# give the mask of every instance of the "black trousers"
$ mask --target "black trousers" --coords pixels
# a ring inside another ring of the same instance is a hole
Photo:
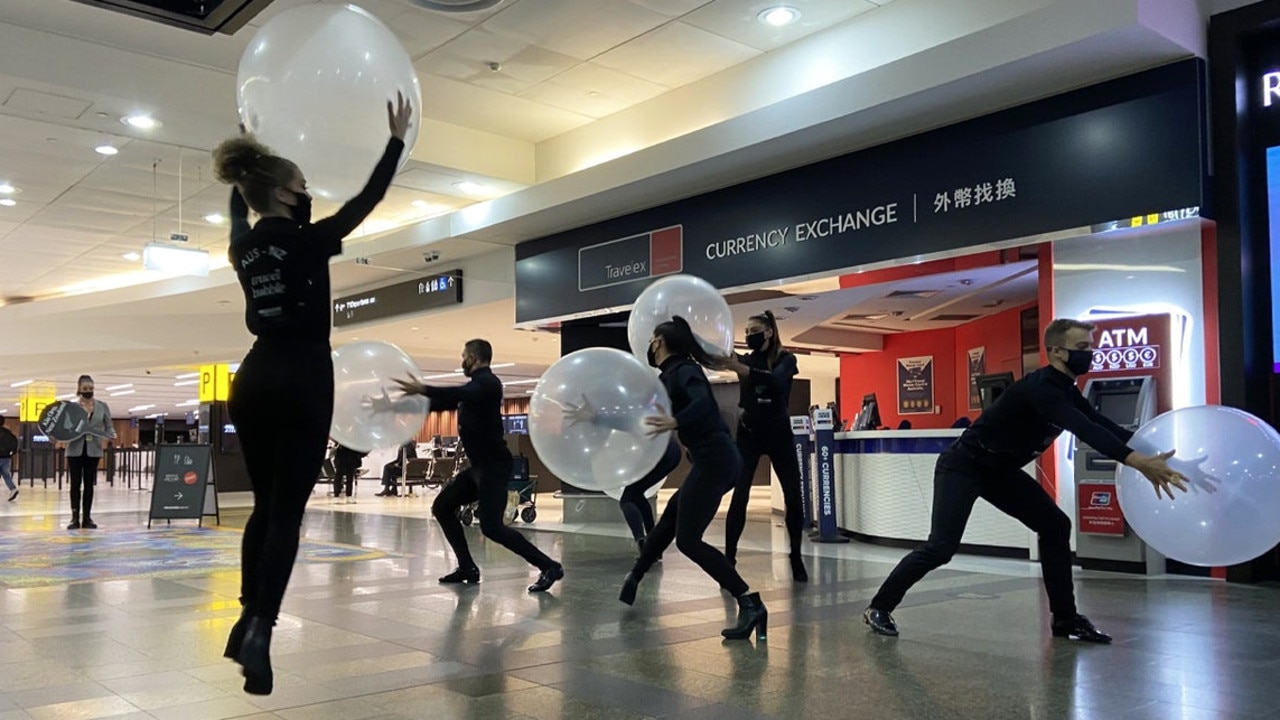
[[[663,456],[652,470],[643,477],[625,488],[619,500],[620,507],[634,538],[639,542],[655,528],[655,521],[651,505],[645,495],[650,488],[664,481],[669,474],[680,464],[681,450],[678,442],[672,438]]]
[[[739,424],[736,443],[743,462],[742,471],[735,486],[726,519],[726,556],[735,558],[738,542],[745,528],[747,510],[753,478],[762,455],[767,455],[777,475],[785,504],[785,522],[792,556],[800,554],[804,514],[800,471],[788,418],[782,417],[780,422],[772,422],[754,428]]]
[[[558,564],[539,550],[523,535],[505,524],[503,516],[507,503],[507,485],[512,473],[512,457],[508,455],[478,462],[474,458],[472,466],[461,473],[440,491],[432,505],[432,511],[457,559],[459,568],[478,568],[471,554],[462,525],[457,515],[459,508],[478,501],[476,514],[483,535],[505,547],[539,569],[544,571]]]
[[[100,458],[84,455],[73,457],[67,457],[67,461],[70,486],[71,507],[73,515],[87,520],[91,518],[91,512],[94,496],[98,466]]]
[[[325,456],[334,400],[332,359],[327,344],[276,343],[259,340],[243,361],[233,380],[228,409],[236,429],[254,497],[254,507],[244,529],[241,566],[242,574],[241,601],[248,613],[275,621],[298,553],[300,529],[306,504],[318,478]]]
[[[334,487],[334,496],[336,497],[342,494],[345,486],[345,496],[350,497],[353,493],[357,468],[343,466],[339,468],[335,468]]]
[[[695,563],[735,597],[745,594],[749,587],[722,552],[702,539],[716,513],[724,494],[730,489],[741,471],[741,458],[726,432],[721,442],[701,446],[691,453],[692,469],[680,488],[670,499],[652,533],[647,537],[632,573],[642,577],[674,540],[679,551]]]
[[[398,492],[398,480],[403,471],[402,463],[398,460],[383,465],[382,484],[385,490],[393,492]]]
[[[871,608],[890,611],[898,606],[907,591],[930,571],[949,562],[958,548],[974,504],[978,498],[982,498],[1037,533],[1042,574],[1052,613],[1060,617],[1070,617],[1076,614],[1069,543],[1071,530],[1071,521],[1036,481],[1020,469],[987,467],[966,456],[962,450],[950,449],[940,456],[935,471],[931,531],[926,542],[908,555],[896,566],[870,603]]]

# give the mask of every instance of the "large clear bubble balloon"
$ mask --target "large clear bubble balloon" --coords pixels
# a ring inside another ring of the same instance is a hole
[[[713,356],[726,356],[732,352],[734,332],[733,318],[727,303],[716,288],[702,278],[681,274],[660,278],[643,291],[633,306],[628,323],[628,339],[633,354],[644,363],[653,329],[677,314],[685,319],[704,348]]]
[[[342,346],[333,352],[335,383],[335,401],[330,436],[341,445],[361,452],[398,447],[419,435],[430,407],[427,398],[420,396],[402,396],[399,387],[393,380],[419,376],[420,371],[415,362],[395,345],[381,342],[361,341]]]
[[[529,425],[531,441],[541,460],[556,477],[580,489],[602,491],[623,487],[647,474],[664,455],[669,441],[669,432],[650,437],[644,417],[670,414],[670,403],[665,389],[652,369],[624,352],[609,348],[589,348],[566,355],[549,368],[537,385],[531,397]]]
[[[1119,501],[1125,518],[1139,537],[1164,556],[1195,566],[1227,566],[1251,560],[1280,544],[1280,447],[1280,435],[1271,426],[1244,411],[1220,406],[1200,406],[1179,409],[1163,414],[1140,428],[1129,444],[1135,451],[1149,454],[1176,449],[1168,464],[1190,480],[1188,493],[1174,492],[1174,499],[1157,498],[1151,483],[1135,470],[1124,466],[1118,473]]]
[[[609,497],[615,500],[620,500],[624,491],[627,490],[625,486],[621,487],[604,489],[604,493]],[[656,497],[664,483],[658,483],[645,490],[644,496],[648,498]]]
[[[421,90],[411,59],[394,34],[370,13],[353,5],[320,3],[291,8],[268,21],[255,35],[241,58],[237,80],[237,93],[241,119],[247,129],[279,155],[299,165],[314,196],[336,202],[347,200],[362,188],[390,138],[385,104],[401,92],[414,110],[401,163],[406,160],[415,143],[421,111]]]

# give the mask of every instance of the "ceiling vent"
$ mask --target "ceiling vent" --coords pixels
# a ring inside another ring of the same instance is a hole
[[[270,4],[273,0],[74,0],[79,2],[106,10],[125,14],[209,35],[220,33],[229,35],[240,29]]]
[[[892,292],[885,297],[890,298],[907,298],[926,299],[931,298],[941,293],[941,290],[903,290]]]
[[[414,4],[428,10],[451,13],[466,13],[486,10],[499,4],[504,0],[410,0]]]

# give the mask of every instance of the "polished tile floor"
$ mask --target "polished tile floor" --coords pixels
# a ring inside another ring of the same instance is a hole
[[[472,536],[485,581],[471,590],[440,587],[433,579],[453,566],[427,510],[430,497],[386,499],[363,496],[356,505],[335,504],[317,491],[304,526],[305,541],[320,549],[298,565],[275,637],[276,692],[267,698],[244,695],[236,666],[219,657],[226,633],[237,616],[237,574],[225,542],[210,542],[205,567],[159,556],[143,567],[129,560],[191,539],[199,543],[241,526],[247,512],[233,497],[223,507],[223,529],[200,531],[185,521],[112,547],[110,537],[145,529],[147,495],[136,490],[99,488],[98,531],[67,532],[66,491],[24,487],[16,504],[0,503],[0,533],[111,555],[120,570],[83,581],[33,580],[22,586],[0,584],[0,720],[82,718],[259,719],[527,718],[752,720],[758,718],[1118,718],[1280,718],[1280,604],[1277,590],[1181,578],[1140,578],[1082,572],[1077,582],[1082,609],[1117,638],[1112,647],[1084,646],[1050,638],[1036,567],[1026,562],[961,557],[923,582],[896,615],[904,635],[896,640],[870,635],[859,614],[902,551],[861,545],[807,545],[813,583],[792,585],[784,556],[770,553],[786,543],[768,512],[754,513],[738,566],[770,608],[768,643],[722,642],[718,634],[736,610],[709,579],[673,550],[643,586],[633,609],[616,602],[617,585],[629,566],[633,552],[621,526],[566,527],[552,498],[540,499],[538,521],[524,528],[538,545],[563,561],[569,575],[548,595],[530,596],[523,590],[534,574],[515,557]],[[8,565],[49,563],[47,553],[11,551],[2,561]],[[717,520],[709,537],[722,538],[723,524]],[[367,551],[325,553],[334,547]]]

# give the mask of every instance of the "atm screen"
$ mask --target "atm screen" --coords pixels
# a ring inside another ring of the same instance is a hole
[[[1096,398],[1096,405],[1099,412],[1118,424],[1122,425],[1133,424],[1137,419],[1137,408],[1139,396],[1137,392],[1126,392],[1122,393],[1101,393]]]

